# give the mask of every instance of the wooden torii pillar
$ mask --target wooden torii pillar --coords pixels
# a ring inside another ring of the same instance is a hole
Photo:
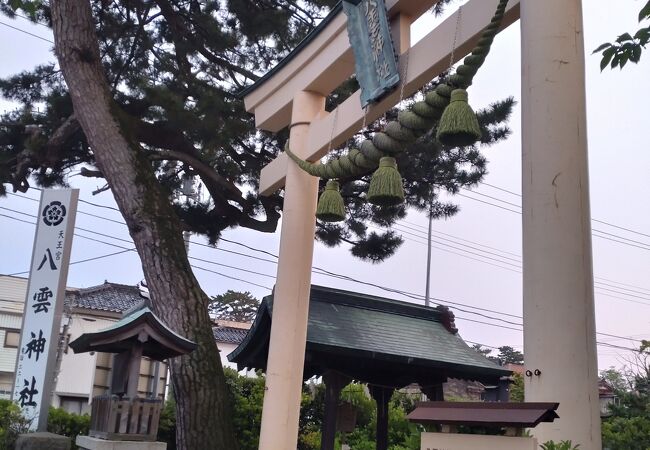
[[[585,450],[600,450],[594,318],[585,126],[584,71],[581,0],[510,0],[502,27],[507,27],[519,18],[521,1],[522,31],[522,66],[523,152],[524,318],[526,366],[533,372],[538,368],[541,375],[526,380],[526,399],[537,401],[560,401],[560,420],[536,432],[541,442],[550,439],[569,439]],[[261,171],[260,194],[268,194],[285,187],[285,196],[274,307],[259,450],[288,450],[296,448],[314,239],[318,180],[304,173],[282,153]],[[364,116],[358,91],[339,106],[336,118],[325,111],[325,97],[354,73],[354,61],[347,34],[345,14],[341,13],[332,18],[297,51],[244,93],[246,110],[255,114],[257,128],[277,132],[289,126],[292,151],[305,160],[316,161],[326,154],[331,136],[334,147],[346,140],[361,128]],[[404,72],[408,52],[408,70],[403,94],[407,97],[447,68],[456,30],[456,12],[411,48],[409,42],[410,24],[435,4],[438,0],[386,0],[395,43],[400,55],[400,73]],[[495,10],[498,0],[471,0],[463,6],[462,25],[458,31],[455,59],[460,60],[470,51]],[[399,88],[368,109],[367,122],[375,120],[399,101]],[[568,324],[558,332],[557,323]]]

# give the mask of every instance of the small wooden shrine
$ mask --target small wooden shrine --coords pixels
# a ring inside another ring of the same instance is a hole
[[[75,353],[94,352],[114,353],[109,394],[95,397],[92,400],[90,437],[112,440],[155,441],[157,432],[159,419],[163,400],[155,398],[138,398],[138,386],[141,360],[143,356],[159,361],[189,353],[196,348],[196,344],[173,332],[151,311],[147,301],[143,301],[141,304],[126,312],[123,318],[111,326],[98,332],[84,334],[69,344]]]
[[[368,384],[369,393],[377,401],[377,450],[386,450],[388,446],[388,405],[394,390],[416,383],[431,400],[443,400],[443,383],[450,378],[479,381],[487,385],[507,387],[503,382],[511,373],[473,350],[458,336],[453,313],[444,307],[432,308],[384,298],[312,285],[311,289],[303,379],[321,375],[326,386],[325,412],[322,433],[321,450],[333,450],[337,426],[343,432],[349,425],[346,412],[338,408],[340,390],[353,380]],[[274,301],[273,295],[263,299],[252,327],[243,342],[228,356],[229,360],[237,363],[239,368],[266,369]]]
[[[426,432],[421,435],[421,449],[442,448],[479,448],[483,450],[535,450],[539,448],[537,439],[525,432],[542,423],[550,423],[559,418],[557,411],[560,403],[542,402],[511,403],[443,402],[421,402],[407,417],[410,421],[424,425],[431,429],[440,426],[440,432]]]

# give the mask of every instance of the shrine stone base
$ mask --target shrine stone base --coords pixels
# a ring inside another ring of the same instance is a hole
[[[107,440],[85,436],[77,436],[76,443],[79,448],[83,450],[166,450],[168,444],[161,442],[128,441],[117,441]]]
[[[39,450],[43,449],[54,450],[70,450],[71,446],[71,439],[67,437],[45,432],[36,432],[32,433],[22,434],[18,436],[15,448],[17,450]]]

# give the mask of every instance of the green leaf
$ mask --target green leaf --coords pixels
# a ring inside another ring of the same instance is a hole
[[[650,18],[650,0],[649,0],[647,4],[642,8],[639,14],[639,19],[638,17],[639,22],[647,18]]]
[[[616,67],[619,63],[621,58],[621,55],[620,54],[616,54],[612,61],[611,60],[611,64],[610,64],[612,69]]]
[[[639,41],[639,45],[645,45],[648,41],[650,37],[650,27],[646,27],[648,28],[642,28],[637,31],[634,36],[634,39],[636,39]]]
[[[624,41],[631,40],[633,40],[632,36],[628,33],[626,32],[618,37],[616,40],[616,42],[620,43]]]
[[[8,3],[11,8],[15,11],[22,10],[26,13],[33,18],[35,15],[38,9],[42,4],[42,0],[10,0]]]
[[[630,60],[635,63],[638,63],[640,59],[642,53],[642,49],[641,46],[635,46],[632,51],[632,55],[630,56]]]
[[[610,43],[605,43],[601,45],[592,52],[592,54],[595,53],[600,52],[607,48],[611,47],[613,45]]]
[[[611,60],[615,52],[615,47],[611,47],[609,48],[603,52],[603,56],[601,62],[601,71],[605,69],[607,67]]]
[[[621,69],[625,66],[629,59],[630,55],[628,52],[626,52],[622,54],[619,62],[620,68]]]

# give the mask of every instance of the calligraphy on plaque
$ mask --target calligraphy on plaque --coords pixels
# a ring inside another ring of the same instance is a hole
[[[361,88],[361,103],[364,108],[369,104],[378,101],[399,83],[399,74],[397,60],[387,17],[387,12],[384,0],[344,0],[342,4],[347,17],[347,26],[350,43],[354,53],[355,61],[356,76]]]

